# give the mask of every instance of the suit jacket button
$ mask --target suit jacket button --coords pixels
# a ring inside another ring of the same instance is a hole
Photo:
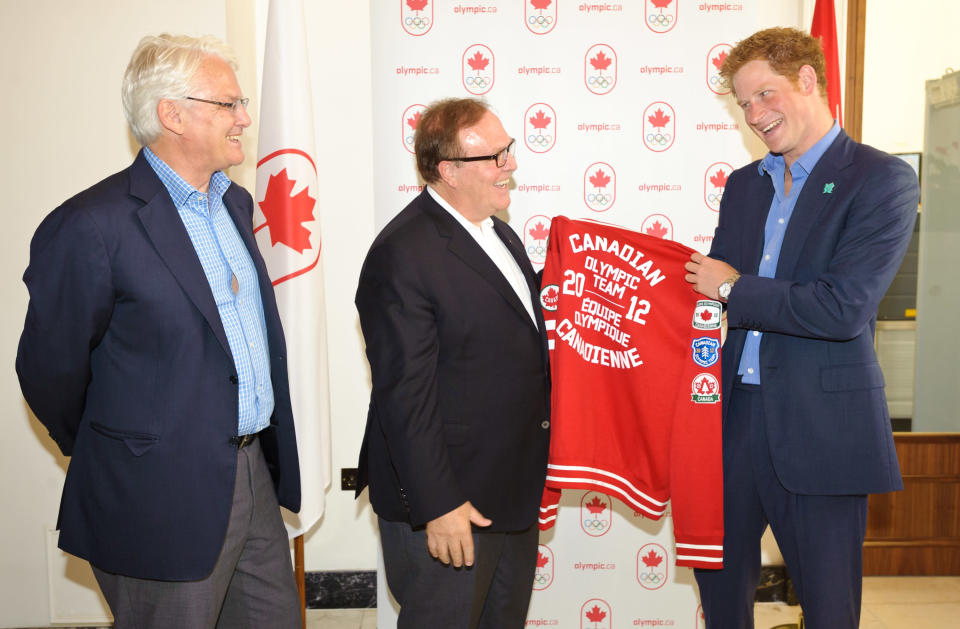
[[[235,385],[239,384],[239,380],[237,375],[230,375],[229,378],[230,382]]]
[[[540,425],[542,429],[547,429],[551,426],[549,420],[543,420]]]

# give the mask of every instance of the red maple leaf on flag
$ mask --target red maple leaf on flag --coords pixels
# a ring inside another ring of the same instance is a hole
[[[468,65],[473,69],[479,72],[480,71],[486,68],[489,63],[489,59],[484,57],[478,49],[472,58],[468,59]]]
[[[278,173],[269,177],[266,196],[258,205],[263,213],[270,231],[271,245],[275,245],[280,242],[300,253],[310,248],[310,231],[302,223],[314,220],[314,209],[316,200],[308,195],[308,191],[306,187],[293,197],[291,193],[296,181],[288,178],[287,172],[285,168]]]
[[[543,554],[538,551],[538,554],[536,562],[536,568],[544,568],[549,561],[549,557]]]
[[[590,59],[591,64],[596,70],[602,71],[608,68],[612,62],[612,59],[606,57],[602,49],[595,57]]]
[[[712,64],[719,70],[724,61],[728,55],[726,51],[721,51],[719,55],[711,60]]]
[[[701,320],[705,322],[709,321],[712,317],[713,316],[711,312],[710,311],[705,309],[706,310],[701,311],[700,316]]]
[[[415,130],[418,124],[421,117],[421,112],[417,112],[411,117],[406,120],[407,124],[413,129]]]
[[[648,553],[648,554],[642,557],[641,558],[644,564],[650,568],[654,568],[658,566],[662,561],[664,557],[661,556],[652,549]]]
[[[671,120],[670,116],[664,114],[662,109],[658,108],[654,115],[649,116],[648,119],[652,126],[656,128],[662,128]]]
[[[529,230],[530,236],[535,240],[543,240],[547,238],[549,234],[549,228],[545,227],[542,222],[538,222],[535,227]]]
[[[605,188],[610,181],[610,177],[608,177],[602,169],[598,168],[598,169],[594,175],[590,176],[589,181],[597,188]]]
[[[590,621],[594,623],[598,623],[602,621],[606,616],[606,612],[600,609],[598,605],[594,605],[592,609],[586,612],[586,618]]]
[[[534,8],[542,11],[546,9],[552,2],[552,0],[531,0],[531,4]]]
[[[598,496],[594,496],[591,502],[586,503],[587,509],[593,514],[599,514],[603,512],[607,507],[606,503],[600,500]]]
[[[655,8],[663,9],[669,6],[672,0],[651,0],[651,1]]]
[[[651,226],[646,229],[646,234],[655,237],[660,238],[664,238],[668,232],[668,228],[661,224],[659,220],[656,220]]]
[[[528,119],[535,129],[544,129],[551,123],[552,119],[549,117],[545,116],[543,110],[538,110],[537,115]]]
[[[724,188],[728,177],[726,173],[722,170],[718,170],[714,175],[711,175],[709,179],[712,185],[716,188]]]
[[[406,3],[411,10],[415,11],[419,11],[423,10],[428,3],[428,0],[406,0]]]

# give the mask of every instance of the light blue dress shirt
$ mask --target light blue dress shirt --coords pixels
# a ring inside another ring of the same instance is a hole
[[[144,155],[168,191],[192,242],[209,284],[226,334],[238,376],[238,435],[257,433],[268,426],[274,405],[267,336],[258,279],[254,264],[222,200],[223,195],[232,183],[222,171],[215,172],[210,180],[207,194],[201,193],[189,184],[148,148],[144,147]],[[235,275],[238,283],[238,292],[234,294],[231,284]]]
[[[775,193],[765,223],[763,251],[757,276],[771,278],[775,277],[778,262],[783,240],[797,201],[808,176],[828,148],[839,134],[840,128],[835,120],[832,128],[791,166],[792,185],[789,194],[785,194],[784,176],[786,167],[784,157],[769,152],[758,165],[758,170],[761,175],[765,174],[770,177]],[[738,370],[742,382],[750,384],[761,384],[759,351],[762,335],[760,331],[753,330],[748,332],[744,345]]]

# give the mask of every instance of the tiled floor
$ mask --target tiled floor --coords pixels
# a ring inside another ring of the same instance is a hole
[[[864,579],[863,609],[861,616],[861,629],[941,629],[958,626],[960,615],[960,577],[869,577]],[[308,629],[376,629],[376,610],[308,610]],[[775,627],[797,623],[800,608],[779,604],[757,604],[755,613],[756,629],[771,629]]]

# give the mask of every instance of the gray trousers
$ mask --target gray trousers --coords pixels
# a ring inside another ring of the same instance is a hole
[[[471,568],[455,568],[430,557],[423,529],[414,531],[408,523],[388,521],[378,518],[387,583],[400,607],[397,629],[441,628],[446,629],[517,629],[524,627],[535,574],[539,532],[535,524],[525,531],[513,533],[474,533],[475,563]]]
[[[287,535],[282,521],[273,484],[258,440],[238,452],[237,473],[230,519],[220,554],[211,574],[203,580],[181,582],[141,579],[108,573],[93,566],[94,573],[115,619],[114,629],[301,629],[300,604],[291,562]]]

